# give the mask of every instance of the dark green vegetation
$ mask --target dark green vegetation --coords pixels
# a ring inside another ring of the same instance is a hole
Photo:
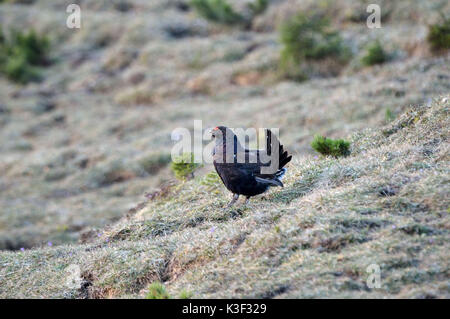
[[[395,119],[395,115],[390,108],[387,108],[385,112],[385,120],[387,123],[390,122]]]
[[[23,84],[27,83],[31,81],[40,80],[39,71],[38,67],[47,65],[49,63],[49,59],[48,55],[50,47],[50,43],[47,37],[38,35],[35,31],[31,30],[27,32],[11,31],[9,35],[5,35],[0,28],[0,72],[4,74],[10,79],[16,82]]]
[[[198,14],[207,19],[213,22],[224,24],[240,24],[244,22],[244,18],[240,14],[236,13],[232,7],[228,4],[226,0],[191,0],[191,4],[198,13]]]
[[[335,157],[346,156],[350,155],[350,142],[346,141],[342,139],[333,139],[324,137],[319,135],[315,135],[313,140],[311,143],[311,147],[315,150],[323,155],[330,155]]]
[[[146,299],[170,299],[170,297],[166,290],[164,285],[162,283],[158,282],[153,282],[148,288],[148,292],[146,296]]]
[[[181,179],[179,180],[184,180],[188,178],[192,178],[195,170],[199,167],[200,167],[200,164],[194,162],[194,154],[192,153],[184,153],[183,155],[178,157],[174,158],[171,164],[171,168],[176,178]]]
[[[329,59],[336,61],[341,64],[345,64],[350,59],[350,51],[344,44],[338,31],[331,29],[328,18],[322,13],[309,14],[301,12],[283,24],[280,29],[280,39],[283,46],[280,63],[281,70],[286,77],[290,79],[304,79],[307,75],[305,65],[314,61],[322,61]]]
[[[200,16],[214,23],[226,25],[239,25],[248,27],[252,19],[258,15],[264,13],[267,8],[269,3],[268,0],[255,0],[247,4],[247,9],[250,13],[250,15],[243,15],[235,11],[231,5],[225,0],[191,0],[190,4]]]
[[[443,16],[441,22],[435,24],[429,25],[428,30],[428,34],[427,39],[430,45],[432,50],[435,51],[450,49],[450,19]]]
[[[380,42],[380,41],[377,40],[367,46],[366,53],[362,58],[361,62],[366,66],[370,66],[378,64],[381,64],[387,61],[389,57],[388,55],[383,48]]]

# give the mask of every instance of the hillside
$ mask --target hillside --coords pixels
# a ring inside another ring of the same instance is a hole
[[[344,159],[303,157],[291,163],[284,189],[273,190],[262,198],[254,199],[249,206],[223,210],[229,195],[219,182],[198,178],[177,186],[165,193],[157,195],[143,206],[114,225],[95,235],[86,244],[1,253],[0,297],[104,298],[109,297],[144,297],[149,284],[155,281],[163,282],[171,296],[190,295],[196,298],[219,297],[279,298],[344,297],[448,298],[450,294],[448,283],[450,263],[448,244],[450,228],[448,207],[449,181],[448,167],[449,153],[449,96],[425,106],[412,108],[390,125],[381,129],[361,131],[352,135],[352,155]],[[368,289],[366,285],[367,274],[366,269],[371,263],[381,266],[381,289]],[[82,289],[67,287],[67,266],[77,265],[83,278]]]
[[[66,6],[73,1],[35,0],[0,0],[0,229],[0,297],[58,297],[67,298],[144,297],[151,282],[162,281],[171,297],[338,297],[449,297],[449,174],[448,113],[450,85],[450,50],[434,49],[429,37],[431,26],[442,23],[442,15],[450,17],[450,4],[447,0],[379,1],[382,11],[382,29],[367,28],[366,1],[270,0],[266,8],[249,9],[262,1],[227,0],[235,14],[223,21],[202,11],[189,0],[78,0],[82,11],[81,29],[66,28]],[[215,178],[207,175],[214,167],[207,165],[195,172],[195,180],[177,181],[170,167],[173,129],[181,127],[193,130],[194,120],[201,120],[204,128],[218,126],[280,128],[280,139],[293,156],[283,187],[251,200],[249,206],[223,210],[231,195]],[[283,68],[288,32],[283,33],[283,24],[295,18],[299,12],[327,26],[314,31],[327,58],[305,60],[301,66]],[[48,55],[35,67],[19,64],[19,72],[7,72],[23,60],[4,44],[18,30],[30,30],[48,40]],[[351,140],[351,156],[338,159],[323,157],[310,147],[314,134]],[[367,265],[381,266],[382,289],[369,289],[365,285]],[[80,270],[81,280],[73,288],[65,280],[74,267]],[[374,44],[383,50],[371,58],[383,58],[377,62],[364,62]]]

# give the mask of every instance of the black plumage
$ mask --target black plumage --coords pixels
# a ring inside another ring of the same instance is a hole
[[[233,198],[228,207],[232,206],[236,201],[240,195],[246,196],[246,203],[250,197],[266,192],[269,187],[276,186],[284,187],[281,179],[287,170],[284,167],[292,158],[279,142],[275,135],[270,130],[266,130],[266,150],[248,150],[241,146],[237,137],[232,130],[223,126],[213,128],[212,135],[215,139],[215,146],[213,152],[213,162],[216,170],[222,181],[228,190],[234,194]],[[268,168],[274,160],[273,170],[265,171],[260,171],[264,167]],[[272,149],[278,149],[278,153],[272,153]],[[276,163],[278,159],[278,166]]]

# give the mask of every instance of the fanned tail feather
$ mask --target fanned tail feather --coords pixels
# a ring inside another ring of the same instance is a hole
[[[267,130],[266,138],[267,144],[267,154],[270,156],[272,152],[272,145],[273,145],[272,141],[273,139],[277,139],[279,147],[279,170],[283,169],[284,166],[291,161],[292,157],[292,155],[288,155],[288,152],[284,150],[283,146],[279,141],[275,135],[274,137],[272,131],[268,129]]]

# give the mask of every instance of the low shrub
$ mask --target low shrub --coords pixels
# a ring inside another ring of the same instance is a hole
[[[234,11],[230,4],[225,1],[227,0],[192,0],[191,3],[192,6],[198,14],[208,20],[216,23],[232,25],[233,24],[239,24],[244,22],[244,17]]]
[[[438,23],[429,25],[428,30],[427,40],[431,47],[432,51],[436,52],[441,50],[450,49],[450,18],[443,17],[442,23]]]
[[[193,177],[193,174],[196,169],[201,166],[200,164],[196,163],[194,163],[194,154],[192,153],[184,153],[183,155],[173,159],[172,163],[171,164],[171,168],[176,178],[182,180],[188,179]]]
[[[313,140],[311,144],[312,148],[323,155],[330,155],[335,157],[346,156],[350,154],[350,142],[346,141],[342,139],[332,139],[328,138],[318,135],[316,135]]]
[[[283,47],[281,52],[280,67],[282,74],[287,78],[297,80],[301,80],[307,77],[302,68],[305,62],[316,61],[321,61],[330,58],[337,61],[341,64],[348,62],[350,55],[350,50],[345,46],[339,33],[330,28],[328,19],[322,14],[316,13],[308,15],[304,13],[300,13],[295,16],[283,24],[280,29],[280,36]]]
[[[0,72],[6,75],[10,80],[24,84],[33,81],[39,80],[39,71],[38,67],[47,65],[49,61],[48,57],[50,46],[50,42],[46,36],[40,36],[33,30],[26,32],[12,31],[9,36],[6,36],[0,28]]]
[[[390,108],[387,108],[385,112],[385,121],[388,123],[394,120],[395,119],[395,115]]]
[[[191,299],[193,295],[193,293],[189,291],[183,290],[180,292],[179,299]]]
[[[383,48],[380,42],[377,40],[369,45],[366,50],[366,54],[362,57],[361,61],[363,65],[368,66],[376,65],[377,64],[381,64],[387,61],[388,59],[388,55],[384,49]]]
[[[210,190],[212,190],[220,186],[221,179],[220,178],[216,171],[211,171],[203,177],[203,178],[200,182],[200,184],[204,185]]]

